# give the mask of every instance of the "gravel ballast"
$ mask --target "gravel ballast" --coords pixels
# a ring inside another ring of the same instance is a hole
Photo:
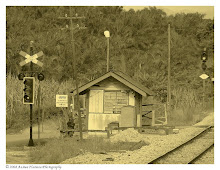
[[[211,125],[209,126],[214,126],[214,112],[212,112],[207,115],[209,116],[206,116],[203,120],[193,126],[206,126]]]
[[[149,162],[164,153],[175,147],[199,133],[203,128],[190,127],[190,128],[181,129],[178,134],[163,135],[145,134],[139,134],[137,131],[138,135],[138,138],[149,143],[151,143],[149,145],[145,146],[144,146],[140,149],[133,151],[127,151],[124,153],[110,152],[106,154],[95,154],[87,152],[86,151],[83,155],[79,155],[61,162],[61,164],[145,164]],[[115,137],[113,136],[114,141],[117,136]],[[133,132],[134,135],[137,132]],[[131,133],[131,130],[128,131]],[[133,131],[135,131],[134,128]]]
[[[163,135],[147,134],[139,134],[136,130],[132,129],[128,129],[120,133],[113,136],[109,139],[111,142],[128,141],[136,141],[134,142],[143,141],[149,144],[137,150],[122,152],[123,153],[115,152],[111,152],[104,154],[95,154],[87,152],[81,155],[65,160],[60,164],[146,164],[161,155],[176,147],[186,141],[190,139],[205,129],[198,126],[207,126],[209,125],[214,126],[214,113],[212,112],[205,118],[200,122],[191,127],[187,127],[179,130],[178,134]],[[214,149],[207,153],[208,157],[212,160],[214,160],[214,154],[213,156]],[[201,163],[203,162],[202,158],[197,162]]]

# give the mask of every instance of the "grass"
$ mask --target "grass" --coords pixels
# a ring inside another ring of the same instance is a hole
[[[23,82],[19,80],[18,79],[18,78],[11,75],[7,75],[6,84],[6,123],[7,127],[6,128],[9,133],[16,133],[23,129],[28,127],[29,125],[29,112],[30,110],[29,105],[24,105],[22,99],[23,101]],[[59,114],[60,110],[61,109],[56,107],[56,94],[63,94],[70,95],[70,90],[74,89],[74,84],[71,80],[69,81],[64,82],[60,83],[54,80],[45,80],[40,83],[41,89],[41,112],[43,111],[45,113],[44,118],[50,118],[51,116],[55,116]],[[36,78],[35,85],[36,83],[35,90],[35,98],[34,100],[35,102],[33,106],[33,123],[36,123],[37,118],[38,106],[38,92],[39,82]],[[67,108],[65,111],[67,112]]]
[[[207,98],[205,98],[205,106],[202,105],[202,99],[201,94],[197,93],[196,92],[196,91],[191,89],[180,87],[179,88],[173,89],[172,93],[175,97],[172,100],[172,108],[170,113],[168,116],[168,124],[171,125],[192,125],[200,121],[206,116],[207,116],[207,113],[214,111],[214,99],[213,97]]]
[[[134,150],[146,145],[145,143],[141,143],[141,147],[139,143],[129,142],[125,142],[113,143],[106,141],[101,137],[95,137],[88,139],[84,139],[82,142],[77,140],[74,138],[69,138],[59,139],[55,138],[53,139],[49,139],[45,142],[43,142],[37,146],[35,150],[31,152],[31,162],[35,163],[36,164],[58,164],[65,160],[76,156],[82,154],[86,152],[90,152],[95,154],[98,153],[103,153],[108,152],[112,150],[116,151],[125,150]],[[138,148],[134,147],[138,145]]]

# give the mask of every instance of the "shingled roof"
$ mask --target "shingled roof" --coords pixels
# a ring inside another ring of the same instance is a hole
[[[86,84],[79,87],[79,93],[80,93],[94,85],[99,82],[110,77],[112,77],[119,81],[125,85],[132,89],[143,96],[148,96],[155,95],[155,93],[138,82],[132,79],[132,78],[125,74],[121,72],[109,71],[111,72],[108,72],[98,78],[87,83]],[[76,89],[70,92],[71,93],[76,94]]]

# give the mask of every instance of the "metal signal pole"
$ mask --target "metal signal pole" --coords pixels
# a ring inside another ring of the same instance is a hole
[[[37,118],[38,126],[38,139],[40,139],[40,110],[41,102],[40,104],[41,100],[41,91],[40,82],[39,80],[38,94],[38,114]]]
[[[168,24],[168,80],[167,95],[167,104],[168,108],[167,106],[168,110],[169,114],[170,112],[170,104],[171,98],[170,83],[170,79],[171,75],[170,68],[170,24]]]
[[[30,104],[30,137],[29,141],[28,146],[34,146],[34,143],[32,137],[32,118],[33,112],[32,114],[33,110],[32,112],[33,108],[33,106],[34,105]],[[30,56],[34,55],[33,54],[33,41],[30,41]],[[32,78],[33,70],[33,64],[31,60],[30,65],[31,76]]]
[[[205,71],[207,68],[206,62],[208,58],[206,51],[206,48],[204,48],[204,49],[201,56],[202,63],[203,75],[206,77],[201,77],[203,80],[203,89],[202,102],[203,110],[205,110],[205,82],[206,80],[209,76],[205,74]]]
[[[76,66],[76,60],[75,49],[74,34],[74,30],[77,29],[82,29],[86,27],[79,27],[78,25],[75,27],[73,27],[73,20],[84,19],[84,17],[79,17],[78,18],[77,13],[75,17],[71,17],[72,15],[71,7],[69,7],[70,18],[69,16],[68,18],[66,14],[66,17],[59,17],[59,19],[69,19],[70,21],[70,25],[71,41],[72,47],[73,63],[74,74],[76,85],[76,91],[77,95],[76,108],[78,112],[79,129],[80,133],[80,138],[81,142],[83,138],[82,129],[82,124],[80,108],[79,100],[79,96],[78,81]]]
[[[205,111],[205,79],[203,79],[203,101],[202,99],[203,103],[202,101],[203,111]]]

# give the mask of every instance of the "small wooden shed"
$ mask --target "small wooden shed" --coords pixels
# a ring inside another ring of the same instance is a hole
[[[80,87],[79,88],[79,95],[85,95],[85,110],[86,114],[85,119],[85,130],[105,130],[109,123],[114,122],[118,122],[120,127],[141,127],[142,113],[142,96],[146,97],[149,96],[154,95],[154,92],[145,87],[125,74],[121,72],[116,72],[110,71],[98,78]],[[72,90],[72,99],[74,100],[76,94],[76,90]]]

